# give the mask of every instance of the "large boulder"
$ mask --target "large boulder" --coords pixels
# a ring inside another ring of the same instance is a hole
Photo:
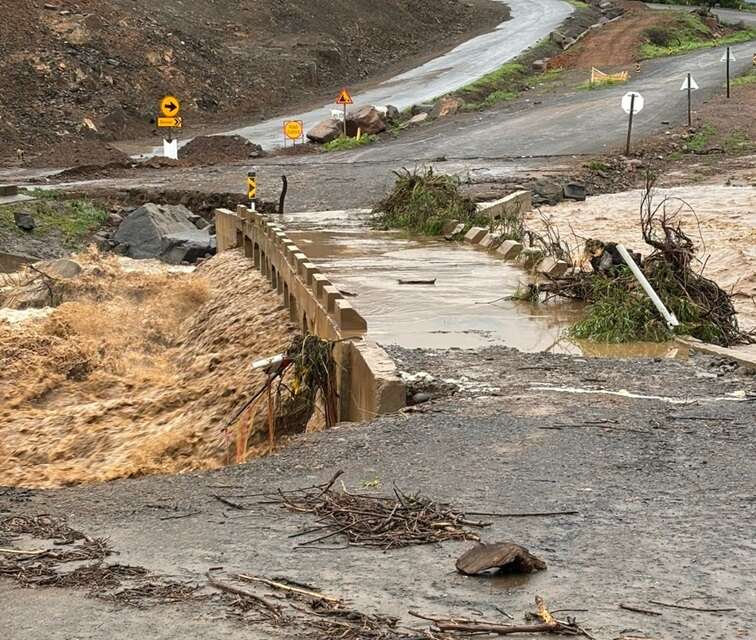
[[[14,212],[14,221],[17,227],[24,231],[29,232],[33,231],[36,227],[36,223],[33,217],[30,213],[21,211],[23,212]]]
[[[325,144],[339,137],[343,132],[343,124],[336,119],[330,118],[319,123],[307,132],[307,138],[311,141],[320,144]]]
[[[157,258],[171,264],[179,264],[185,262],[193,262],[205,256],[216,252],[216,242],[207,229],[198,229],[192,221],[193,213],[182,205],[159,205],[148,203],[130,213],[119,228],[114,237],[115,242],[124,249],[118,253],[137,259]]]
[[[347,134],[350,136],[356,136],[358,131],[368,135],[374,135],[382,132],[386,130],[386,124],[387,114],[383,113],[372,106],[365,106],[347,116]]]

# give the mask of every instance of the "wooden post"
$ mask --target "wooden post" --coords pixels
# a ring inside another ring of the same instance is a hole
[[[691,128],[692,126],[692,82],[691,73],[687,73],[687,92],[688,114],[688,127]]]
[[[625,156],[630,156],[632,126],[633,120],[635,100],[635,94],[632,94],[631,97],[629,119],[627,138]]]

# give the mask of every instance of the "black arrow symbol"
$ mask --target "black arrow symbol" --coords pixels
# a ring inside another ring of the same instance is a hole
[[[172,102],[169,102],[166,106],[166,110],[170,112],[174,111],[178,108],[176,104]]]

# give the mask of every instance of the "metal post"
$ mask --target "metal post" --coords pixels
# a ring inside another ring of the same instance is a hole
[[[632,94],[631,97],[629,119],[628,130],[626,148],[625,155],[630,156],[631,135],[634,111],[635,98],[635,94]]]
[[[691,75],[689,72],[687,75],[687,90],[688,112],[688,127],[691,128],[692,126],[692,82]]]
[[[728,100],[730,97],[730,58],[731,54],[730,51],[730,47],[727,47],[726,56],[726,67],[727,89],[727,95]]]
[[[347,108],[346,101],[343,105],[343,116],[344,114],[343,123],[343,134],[345,138],[347,135]]]

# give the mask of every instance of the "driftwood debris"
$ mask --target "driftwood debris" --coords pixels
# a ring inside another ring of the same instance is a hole
[[[510,624],[478,619],[458,618],[439,618],[421,614],[410,610],[409,615],[434,623],[430,631],[448,632],[467,635],[476,634],[487,634],[504,635],[528,633],[545,633],[571,635],[579,635],[591,638],[591,636],[570,617],[563,621],[553,616],[540,596],[536,596],[536,612],[533,616],[539,621],[532,624]]]
[[[464,553],[456,562],[456,567],[459,572],[468,575],[476,575],[493,570],[502,570],[520,573],[530,573],[546,569],[546,563],[539,558],[531,554],[526,548],[516,544],[507,542],[489,544],[481,543]]]
[[[270,496],[261,504],[277,504],[291,511],[313,514],[318,517],[316,526],[293,536],[300,537],[319,532],[318,536],[300,544],[300,548],[319,548],[312,545],[339,536],[346,538],[348,545],[392,549],[415,545],[431,544],[448,540],[479,540],[479,536],[468,527],[482,528],[491,524],[468,519],[464,512],[455,510],[451,506],[436,502],[419,494],[409,495],[395,487],[393,497],[349,493],[343,485],[340,491],[332,487],[343,472],[338,472],[328,483],[296,491],[282,492]]]
[[[398,282],[399,285],[435,285],[437,281],[436,277],[431,279],[399,279]]]

